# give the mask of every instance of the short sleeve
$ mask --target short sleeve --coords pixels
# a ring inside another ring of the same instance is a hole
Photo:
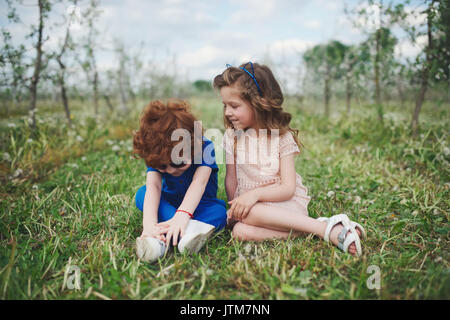
[[[152,171],[156,172],[160,172],[159,171],[151,167],[147,166],[147,172],[152,172]]]
[[[293,137],[292,133],[288,131],[283,135],[280,138],[280,158],[284,157],[291,154],[299,154],[300,150],[298,146]]]
[[[233,136],[233,130],[231,129],[227,129],[224,134],[223,140],[222,143],[222,147],[225,151],[227,155],[228,154],[232,155],[233,153],[233,145],[234,141]]]

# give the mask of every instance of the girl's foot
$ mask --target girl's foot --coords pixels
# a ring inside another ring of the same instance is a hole
[[[136,251],[138,258],[143,261],[150,262],[154,262],[159,258],[163,256],[166,250],[166,246],[164,242],[158,239],[151,237],[138,237],[136,240]]]
[[[347,215],[343,214],[339,214],[329,218],[323,217],[318,219],[319,221],[327,223],[326,229],[323,237],[326,242],[330,241],[340,249],[345,252],[347,252],[355,256],[360,256],[362,253],[360,241],[360,236],[365,237],[365,233],[364,228],[360,225],[354,222],[350,221]]]
[[[333,227],[330,233],[330,239],[333,244],[337,246],[338,246],[339,242],[338,237],[344,227],[343,227],[342,223],[338,223],[334,228]],[[352,254],[350,255],[356,256],[357,254],[357,248],[354,241],[349,245],[348,249],[348,253]],[[358,228],[357,230],[355,227],[355,229],[358,235],[358,237],[361,237],[361,233]],[[346,235],[348,236],[351,232],[352,231],[348,231]]]

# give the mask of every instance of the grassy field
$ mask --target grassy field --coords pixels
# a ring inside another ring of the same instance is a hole
[[[38,132],[33,134],[27,127],[27,119],[19,116],[0,120],[0,298],[5,299],[450,299],[449,254],[449,169],[450,153],[448,141],[449,126],[448,105],[425,104],[421,117],[422,125],[420,135],[413,140],[409,135],[410,107],[403,111],[393,103],[387,107],[384,124],[378,123],[375,109],[368,105],[355,105],[351,116],[347,116],[337,102],[333,107],[334,112],[329,120],[321,116],[322,106],[307,102],[301,105],[292,99],[285,106],[293,115],[293,126],[300,130],[300,138],[305,147],[301,155],[296,158],[296,168],[312,198],[309,209],[311,217],[328,216],[344,212],[365,226],[369,238],[363,243],[363,256],[360,260],[344,253],[316,237],[310,236],[283,241],[266,241],[262,243],[244,243],[232,240],[228,228],[216,234],[200,253],[192,256],[181,254],[175,250],[155,264],[142,263],[137,259],[134,248],[135,238],[141,234],[142,217],[134,203],[134,194],[145,181],[145,164],[131,156],[132,145],[131,132],[137,129],[139,110],[126,115],[112,114],[96,118],[92,116],[92,110],[79,106],[74,113],[74,129],[67,128],[63,114],[48,110],[38,113]],[[190,100],[205,128],[222,128],[222,107],[218,99],[197,97]],[[223,182],[225,173],[224,165],[219,165],[219,198],[226,200]],[[371,287],[373,272],[373,267],[380,272],[380,289]],[[73,270],[79,270],[80,289],[73,288]]]

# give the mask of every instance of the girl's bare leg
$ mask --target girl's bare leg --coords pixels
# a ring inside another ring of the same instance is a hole
[[[282,239],[286,239],[290,236],[295,237],[301,234],[301,233],[293,231],[294,232],[286,231],[280,231],[252,225],[246,224],[242,222],[239,222],[234,225],[232,232],[232,237],[239,240],[246,241],[262,241],[268,239],[275,239],[277,238]]]
[[[287,232],[293,231],[298,232],[312,233],[322,238],[324,237],[327,223],[318,220],[305,215],[281,208],[275,208],[272,206],[265,205],[262,203],[256,203],[251,209],[248,215],[242,222],[246,224],[276,231]],[[330,239],[333,244],[337,245],[338,241],[337,237],[343,228],[342,224],[338,224],[330,231]],[[350,254],[355,255],[356,253],[356,247],[353,242],[348,249]]]

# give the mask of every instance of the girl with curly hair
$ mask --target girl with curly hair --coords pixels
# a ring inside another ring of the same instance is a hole
[[[214,78],[214,87],[220,91],[224,109],[224,122],[226,130],[223,146],[226,153],[226,168],[225,187],[230,206],[228,213],[228,223],[232,229],[232,236],[237,239],[259,241],[270,238],[287,238],[290,234],[297,236],[303,233],[311,233],[331,242],[345,252],[359,256],[361,252],[360,236],[366,237],[362,226],[352,221],[344,214],[316,219],[309,217],[307,208],[310,198],[300,176],[295,169],[295,155],[299,153],[301,145],[298,140],[298,131],[290,127],[291,115],[282,109],[283,97],[281,89],[272,72],[267,66],[249,62],[238,67],[228,66],[226,70]]]
[[[224,201],[217,198],[218,168],[215,159],[214,145],[211,141],[204,137],[201,125],[190,111],[188,104],[181,100],[172,99],[165,103],[158,101],[152,101],[145,109],[140,119],[140,128],[134,135],[133,142],[135,154],[144,159],[147,167],[147,173],[146,184],[138,190],[135,197],[136,205],[143,213],[143,232],[136,240],[136,248],[138,257],[142,260],[152,262],[163,256],[171,242],[181,252],[187,251],[194,254],[200,250],[210,234],[223,228],[226,223],[226,205]]]

